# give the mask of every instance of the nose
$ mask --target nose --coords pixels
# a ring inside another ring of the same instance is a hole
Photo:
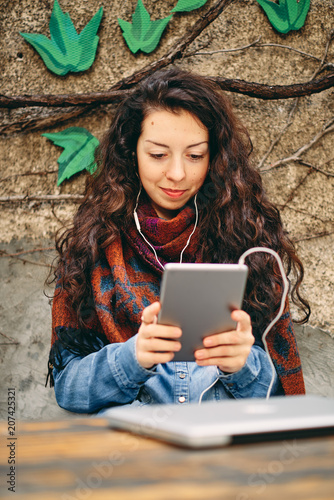
[[[176,157],[176,156],[171,159],[165,174],[167,179],[175,182],[179,182],[183,180],[185,177],[185,170],[183,161],[182,157]]]

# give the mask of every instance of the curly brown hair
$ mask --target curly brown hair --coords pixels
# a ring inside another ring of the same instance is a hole
[[[307,321],[310,314],[309,303],[300,295],[300,286],[304,273],[302,264],[296,254],[294,246],[284,230],[279,212],[266,196],[260,175],[251,164],[249,159],[252,147],[248,133],[236,117],[228,100],[219,87],[209,78],[190,73],[178,68],[172,68],[154,73],[139,84],[120,104],[109,129],[96,152],[97,171],[87,181],[85,196],[75,216],[73,225],[56,239],[56,247],[59,254],[55,275],[61,287],[66,290],[81,326],[86,325],[82,311],[91,297],[90,275],[94,263],[99,259],[101,251],[115,239],[121,230],[125,230],[133,219],[133,211],[140,184],[137,168],[136,149],[144,118],[153,110],[166,110],[177,113],[183,110],[193,114],[209,131],[210,168],[205,181],[198,194],[199,218],[198,233],[203,262],[235,263],[243,252],[254,246],[268,247],[278,252],[284,263],[287,275],[291,277],[291,299],[302,312],[301,322]],[[271,255],[259,253],[251,256],[247,261],[249,272],[244,305],[244,309],[251,315],[253,326],[259,328],[271,319],[278,307],[282,282],[276,262]]]

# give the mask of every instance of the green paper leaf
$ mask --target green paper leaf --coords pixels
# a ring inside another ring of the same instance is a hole
[[[150,26],[150,16],[148,12],[143,5],[142,0],[138,0],[138,2],[134,13],[132,17],[132,26],[133,26],[132,30],[133,36],[137,39],[141,39],[141,36],[146,34]]]
[[[163,19],[152,21],[149,29],[143,39],[141,46],[141,50],[146,53],[150,53],[155,49],[159,42],[163,32],[173,15],[171,15]]]
[[[294,1],[293,2],[284,0],[285,8],[287,13],[287,17],[289,25],[292,26],[297,16],[298,10],[298,5],[296,0]]]
[[[51,140],[54,144],[63,148],[64,149],[57,161],[59,165],[57,186],[59,186],[64,180],[85,169],[92,174],[96,169],[96,165],[94,155],[95,150],[99,143],[98,139],[93,136],[89,131],[84,128],[78,127],[71,127],[60,132],[54,133],[45,133],[41,135]]]
[[[65,75],[70,72],[75,72],[84,71],[91,67],[95,59],[99,38],[96,34],[98,30],[103,14],[103,8],[102,6],[81,32],[79,36],[68,13],[63,13],[59,5],[57,0],[55,0],[53,10],[51,16],[49,25],[51,40],[43,35],[39,34],[20,33],[23,38],[34,47],[41,57],[48,69],[58,75]]]
[[[294,23],[294,28],[295,30],[299,30],[304,24],[310,7],[310,0],[303,0],[305,1],[300,0],[298,4],[298,10],[297,17]]]
[[[138,1],[134,14],[132,16],[132,24],[126,21],[118,18],[118,22],[123,32],[123,36],[131,52],[135,53],[140,50],[146,53],[152,52],[158,44],[165,28],[172,17],[172,15],[159,20],[151,21],[150,17],[141,0]]]
[[[274,28],[278,31],[282,33],[287,33],[289,30],[289,25],[286,14],[286,9],[280,5],[275,3],[270,0],[256,0],[264,10],[267,15],[270,22]]]
[[[307,14],[310,7],[310,0],[279,0],[279,3],[275,3],[271,0],[256,0],[264,10],[267,15],[270,22],[276,30],[282,33],[287,33],[292,30],[298,30],[304,25]]]
[[[197,9],[203,6],[208,1],[206,0],[179,0],[177,4],[171,11],[172,12],[189,12]]]

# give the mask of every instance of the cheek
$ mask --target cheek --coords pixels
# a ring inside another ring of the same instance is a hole
[[[151,168],[147,165],[146,164],[145,168],[139,169],[139,174],[141,178],[146,180],[148,182],[154,182],[152,183],[159,181],[164,175],[164,171],[160,168],[156,168],[158,167]]]
[[[207,173],[207,171],[204,172],[199,174],[198,173],[194,173],[192,177],[192,180],[194,184],[198,185],[202,185],[204,183]]]

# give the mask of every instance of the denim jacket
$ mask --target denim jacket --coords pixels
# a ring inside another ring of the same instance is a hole
[[[160,364],[149,370],[141,367],[136,357],[136,335],[125,342],[106,345],[98,351],[83,357],[71,353],[64,348],[61,352],[63,369],[59,370],[54,366],[53,373],[56,398],[59,406],[67,410],[79,413],[103,412],[112,406],[130,404],[136,405],[173,403],[180,404],[235,398],[265,397],[272,377],[272,369],[266,353],[260,345],[253,345],[245,365],[237,373],[225,374],[217,366],[200,367],[194,362],[171,362]],[[283,393],[277,376],[275,373],[271,396]]]

